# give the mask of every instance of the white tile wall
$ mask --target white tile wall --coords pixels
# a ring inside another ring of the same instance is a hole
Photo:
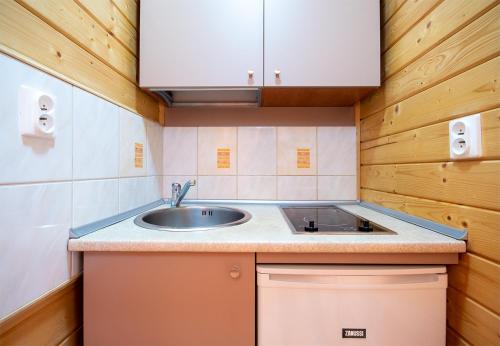
[[[302,200],[353,200],[357,199],[356,158],[356,131],[354,126],[306,127],[271,127],[247,126],[243,127],[180,127],[164,128],[164,174],[163,198],[170,198],[172,182],[184,183],[189,179],[198,179],[199,186],[191,188],[188,199],[223,199],[227,198],[272,200],[277,199]],[[231,169],[220,169],[216,167],[217,159],[217,148],[231,148]],[[310,152],[310,168],[297,168],[297,148],[308,148]]]
[[[163,153],[164,175],[197,175],[197,147],[198,129],[195,127],[166,127],[164,130],[164,135],[163,139],[164,147]]]
[[[356,175],[357,166],[356,145],[356,131],[355,127],[318,127],[317,133],[318,137],[318,175]]]
[[[238,175],[276,175],[276,167],[277,163],[276,158],[276,127],[238,127]]]
[[[355,200],[357,197],[357,185],[356,176],[318,176],[318,200]]]
[[[278,176],[277,185],[277,198],[280,200],[317,200],[317,176]]]
[[[1,73],[0,84],[0,146],[1,150],[0,161],[0,184],[13,183],[55,181],[70,180],[72,176],[72,128],[73,124],[72,111],[72,89],[70,85],[4,55],[0,55],[0,69]],[[32,138],[19,135],[18,126],[18,91],[21,85],[29,86],[42,90],[55,98],[55,107],[54,111],[56,131],[54,140]]]
[[[78,88],[73,88],[73,107],[74,123],[73,158],[73,175],[74,179],[91,179],[117,177],[119,168],[119,142],[120,138],[119,119],[119,107]]]
[[[237,176],[222,176],[198,176],[198,199],[237,199]]]
[[[147,172],[147,159],[148,155],[144,154],[144,161],[142,167],[135,167],[135,144],[141,144],[145,153],[147,149],[146,136],[146,120],[142,117],[125,109],[121,108],[120,111],[120,140],[119,144],[120,152],[120,170],[119,172],[121,177],[145,176]]]
[[[77,227],[101,219],[118,214],[118,179],[106,179],[104,180],[94,180],[74,181],[73,186],[73,227]]]
[[[3,94],[0,98],[0,205],[0,216],[2,223],[0,230],[0,319],[20,308],[79,273],[82,268],[81,253],[68,254],[67,245],[70,227],[76,227],[158,199],[163,185],[163,129],[159,124],[145,120],[137,115],[6,56],[0,54],[0,90]],[[51,94],[55,99],[56,136],[54,140],[44,140],[25,138],[19,135],[17,115],[18,111],[17,95],[20,85],[29,86]],[[134,168],[135,141],[144,144],[144,167],[140,169]]]
[[[277,198],[277,193],[276,176],[244,176],[240,175],[238,178],[238,199],[272,200]]]
[[[4,317],[48,291],[56,287],[70,278],[70,256],[67,251],[68,231],[71,226],[71,182],[63,183],[49,183],[0,186],[0,217],[2,224],[0,231],[0,317]]]
[[[147,150],[146,151],[147,155],[146,159],[147,167],[147,176],[153,176],[162,175],[163,167],[163,127],[157,123],[146,119]]]

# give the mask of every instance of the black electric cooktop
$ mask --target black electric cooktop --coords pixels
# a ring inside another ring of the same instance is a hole
[[[382,235],[387,234],[394,234],[396,233],[371,222],[365,219],[352,214],[335,206],[328,206],[324,207],[280,207],[289,223],[293,233],[302,234],[369,234],[373,235],[378,234]]]

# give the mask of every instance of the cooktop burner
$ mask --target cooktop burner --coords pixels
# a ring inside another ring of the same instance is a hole
[[[327,206],[325,207],[280,207],[292,228],[292,233],[303,234],[392,234],[396,233],[348,212],[335,206]]]

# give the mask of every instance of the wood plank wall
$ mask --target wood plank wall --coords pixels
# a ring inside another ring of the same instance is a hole
[[[8,346],[21,345],[57,345],[62,346],[83,345],[83,339],[82,327],[83,323],[83,283],[82,274],[74,279],[66,283],[19,310],[12,315],[0,321],[0,345]]]
[[[138,25],[138,4],[135,0],[0,0],[0,52],[5,53],[79,87],[150,119],[158,121],[163,106],[155,99],[137,87]]]
[[[499,83],[500,73],[500,1],[490,0],[382,0],[382,58],[383,86],[360,103],[360,196],[365,200],[456,227],[469,229],[468,253],[462,256],[459,264],[448,268],[449,272],[447,344],[452,345],[500,345],[500,107]],[[481,159],[450,163],[448,144],[448,120],[480,112],[482,116],[483,154]]]

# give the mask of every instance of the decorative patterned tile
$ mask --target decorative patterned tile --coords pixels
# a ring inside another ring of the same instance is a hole
[[[237,144],[237,127],[200,127],[198,130],[198,175],[235,175],[237,171],[237,154],[236,150]],[[229,162],[223,161],[228,164],[221,164],[221,155],[227,153],[227,149],[229,152],[228,156]],[[218,168],[222,166],[225,168]]]
[[[316,175],[317,170],[316,165],[316,127],[278,127],[277,144],[277,157],[278,163],[277,167],[278,175]],[[307,155],[308,160],[299,169],[298,154],[299,150]]]

